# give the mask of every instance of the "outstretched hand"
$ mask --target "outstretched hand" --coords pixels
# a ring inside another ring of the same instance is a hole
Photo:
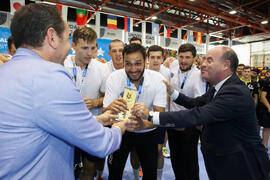
[[[106,109],[106,110],[110,110],[115,113],[118,113],[127,111],[128,109],[126,101],[122,98],[116,98]]]
[[[149,115],[149,110],[146,105],[142,102],[138,102],[140,103],[137,103],[133,106],[131,110],[131,114],[141,119],[147,120]]]
[[[96,115],[96,119],[103,125],[106,126],[111,125],[117,121],[115,119],[119,118],[118,117],[118,115],[113,114],[113,112],[109,110],[105,112],[104,113],[97,116]]]

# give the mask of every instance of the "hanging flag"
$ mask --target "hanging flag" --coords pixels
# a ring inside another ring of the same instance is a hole
[[[172,27],[166,26],[164,24],[164,37],[166,38],[170,38],[171,28]]]
[[[76,9],[76,13],[77,13],[76,17],[76,21],[77,25],[85,25],[86,23],[86,17],[87,19],[86,14],[86,10],[78,9]]]
[[[66,21],[67,21],[67,17],[68,7],[64,5],[60,4],[56,4],[56,6],[59,10],[62,15],[63,19]]]
[[[164,34],[163,34],[165,39],[166,37],[167,39],[167,29],[165,25],[163,25],[164,29],[163,33],[164,32]]]
[[[187,33],[187,42],[192,43],[193,43],[193,31],[188,30]]]
[[[10,0],[10,13],[13,15],[20,7],[25,5],[25,0]]]
[[[202,42],[202,33],[201,32],[197,32],[197,36],[196,41],[197,44],[201,44]]]
[[[167,30],[167,38],[170,38],[171,31],[171,27],[168,27]]]
[[[107,15],[107,28],[110,29],[117,29],[117,17],[112,15]]]
[[[125,26],[124,25],[125,28],[125,32],[131,32],[131,19],[125,16],[124,18]]]
[[[152,36],[158,36],[159,34],[159,25],[155,23],[152,23]]]

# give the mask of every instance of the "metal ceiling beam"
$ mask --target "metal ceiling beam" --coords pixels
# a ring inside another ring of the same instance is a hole
[[[175,6],[171,5],[159,11],[152,14],[145,19],[143,20],[141,20],[135,23],[134,25],[136,25],[140,23],[145,20],[148,20],[154,16],[156,16],[164,12],[164,11],[168,11],[167,10],[172,8],[173,7]]]

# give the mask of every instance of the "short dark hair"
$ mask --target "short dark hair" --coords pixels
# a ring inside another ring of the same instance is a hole
[[[111,44],[115,42],[119,42],[123,44],[123,48],[124,47],[124,43],[120,40],[119,39],[115,39],[111,41],[109,45],[109,50],[111,50]]]
[[[189,50],[192,54],[194,59],[195,56],[196,58],[196,54],[197,52],[195,46],[189,43],[184,44],[180,45],[179,49],[178,47],[178,56],[179,54],[179,53],[184,52],[189,52]]]
[[[225,61],[226,60],[230,60],[230,68],[232,72],[236,72],[238,65],[239,60],[238,59],[237,55],[231,48],[224,46],[222,47],[223,53],[222,57],[221,55],[221,60]]]
[[[16,11],[11,23],[10,28],[12,36],[14,40],[14,44],[16,48],[18,48],[23,45],[28,45],[34,47],[41,47],[43,43],[48,29],[50,28],[54,28],[58,36],[62,37],[65,27],[64,21],[59,11],[56,6],[41,4],[32,3],[22,7],[17,11]]]
[[[240,64],[237,66],[246,66],[244,64]]]
[[[72,40],[75,44],[77,43],[79,39],[84,39],[82,40],[89,42],[87,43],[92,42],[97,40],[97,33],[92,28],[84,26],[78,28],[74,31],[73,35]]]
[[[146,51],[145,47],[142,46],[142,45],[134,43],[132,43],[126,46],[125,47],[123,50],[122,54],[124,58],[124,54],[125,55],[131,54],[136,52],[140,52],[143,56],[144,61],[145,61]]]
[[[14,45],[14,41],[12,36],[9,36],[8,41],[8,49],[11,50],[12,46],[13,43]]]
[[[142,42],[141,38],[136,37],[132,37],[129,41],[131,44],[133,40],[134,41],[138,41],[137,40],[141,42]]]
[[[245,65],[244,70],[246,69],[250,69],[251,71],[251,67],[250,66],[246,66]]]
[[[149,47],[147,53],[147,57],[149,57],[151,51],[152,52],[161,51],[162,53],[162,58],[164,56],[164,52],[163,48],[157,45],[153,45]]]

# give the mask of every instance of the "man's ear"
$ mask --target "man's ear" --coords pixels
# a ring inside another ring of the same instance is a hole
[[[230,60],[225,60],[224,63],[224,68],[225,70],[230,69],[231,64]]]
[[[59,43],[60,38],[58,37],[57,33],[54,28],[49,28],[47,31],[46,36],[47,37],[45,37],[48,43],[52,48],[56,49]]]

